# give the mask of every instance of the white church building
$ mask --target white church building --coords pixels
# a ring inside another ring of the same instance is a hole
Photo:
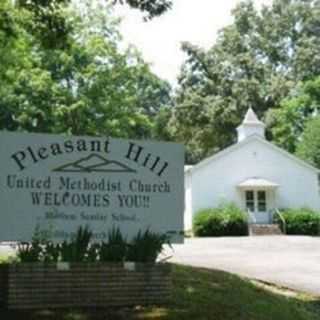
[[[319,170],[266,140],[265,135],[265,126],[263,122],[259,121],[253,110],[249,109],[241,125],[237,128],[238,136],[238,142],[231,146],[191,167],[186,166],[185,173],[185,230],[191,230],[193,217],[200,209],[217,207],[224,202],[232,202],[247,212],[251,223],[268,224],[272,222],[272,216],[275,209],[307,207],[316,210],[320,210],[320,201]]]

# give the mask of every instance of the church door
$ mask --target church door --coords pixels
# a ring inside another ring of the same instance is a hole
[[[261,224],[268,224],[270,221],[270,217],[267,208],[267,192],[264,190],[246,190],[245,193],[246,209],[250,212],[252,217],[253,217],[251,222]]]

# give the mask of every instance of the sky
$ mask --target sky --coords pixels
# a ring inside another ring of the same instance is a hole
[[[151,64],[152,71],[162,78],[169,81],[172,85],[176,84],[177,75],[184,60],[185,56],[181,49],[181,43],[187,41],[206,49],[210,48],[214,44],[218,31],[225,26],[232,23],[231,11],[240,0],[173,0],[173,8],[159,17],[147,22],[143,22],[142,15],[139,11],[130,9],[124,6],[120,6],[116,8],[116,14],[123,18],[120,28],[125,44],[133,44],[142,54],[145,60]],[[264,4],[269,5],[273,0],[253,0],[258,7]]]

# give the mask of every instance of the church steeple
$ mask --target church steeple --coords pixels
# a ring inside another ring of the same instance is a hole
[[[253,134],[261,136],[263,138],[265,138],[265,124],[259,120],[254,112],[251,107],[248,110],[242,123],[237,129],[238,135],[238,142],[240,142],[247,138]]]

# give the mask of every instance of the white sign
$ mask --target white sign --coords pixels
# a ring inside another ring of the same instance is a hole
[[[83,137],[54,135],[0,132],[0,241],[30,241],[36,228],[49,231],[53,240],[59,241],[68,239],[74,234],[78,227],[88,225],[93,232],[96,241],[107,240],[108,230],[119,227],[123,234],[130,238],[140,230],[150,229],[155,232],[173,234],[172,242],[182,242],[184,199],[184,150],[182,145],[173,143],[162,143],[116,139],[105,137]]]

